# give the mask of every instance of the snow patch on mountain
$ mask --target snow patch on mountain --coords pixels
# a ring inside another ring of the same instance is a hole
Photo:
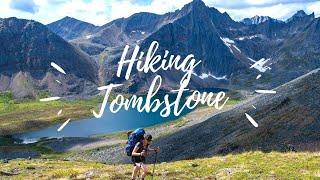
[[[231,48],[235,48],[237,51],[241,52],[241,50],[235,45],[235,41],[232,40],[226,37],[220,37],[220,38],[229,49],[232,54],[234,54],[234,50]]]
[[[255,63],[256,61],[249,57],[248,58],[250,61]]]
[[[88,35],[87,34],[86,39],[90,39],[92,36],[93,35]]]
[[[254,35],[248,36],[238,37],[237,40],[241,41],[246,40],[250,40],[255,38],[259,38],[263,35],[259,34]]]
[[[267,59],[263,58],[257,61],[249,57],[247,57],[252,63],[253,61],[253,63],[250,68],[251,70],[252,68],[256,69],[261,72],[266,72],[267,70],[271,70],[271,68],[270,67],[266,65],[269,60],[270,62],[270,58]],[[220,37],[221,39],[224,43],[229,49],[231,53],[235,55],[235,50],[239,52],[237,53],[241,53],[241,50],[235,45],[235,41],[225,37]],[[210,74],[206,74],[204,73],[199,76],[202,79],[207,78],[211,75]],[[251,38],[258,37],[258,35],[253,35],[255,36],[248,36],[248,38]],[[219,78],[222,79],[226,77],[224,76],[222,77]],[[217,79],[217,77],[214,78]]]
[[[132,33],[131,34],[141,33],[139,34],[144,35],[146,32],[138,30],[134,30],[130,32]]]
[[[251,65],[250,69],[252,69],[252,68],[256,69],[261,72],[266,72],[267,70],[271,70],[271,68],[265,64],[272,59],[268,58],[268,59],[263,58],[261,59],[257,61],[252,65]]]

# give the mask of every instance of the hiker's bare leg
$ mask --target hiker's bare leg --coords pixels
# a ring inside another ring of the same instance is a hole
[[[135,179],[140,168],[141,167],[135,166],[134,166],[132,175],[132,179]]]
[[[143,171],[142,176],[143,179],[147,176],[148,170],[147,166],[144,164],[143,163],[141,167]]]

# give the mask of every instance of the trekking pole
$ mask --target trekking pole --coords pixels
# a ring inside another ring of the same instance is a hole
[[[157,156],[158,152],[156,151],[155,155],[155,159],[153,169],[152,176],[152,180],[154,179],[155,166],[157,161]]]

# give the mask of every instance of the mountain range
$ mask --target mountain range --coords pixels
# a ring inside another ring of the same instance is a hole
[[[155,74],[143,74],[135,71],[128,82],[116,76],[117,66],[125,45],[140,45],[145,52],[152,41],[158,41],[160,45],[158,53],[163,54],[166,49],[172,54],[184,56],[193,53],[196,59],[201,59],[202,63],[195,71],[190,83],[190,88],[210,88],[221,87],[229,89],[239,89],[252,90],[258,88],[272,88],[287,82],[320,66],[319,19],[312,14],[308,15],[304,11],[299,11],[286,21],[282,21],[267,17],[256,16],[251,19],[247,18],[240,22],[234,21],[226,12],[222,13],[215,8],[206,6],[201,0],[195,0],[178,10],[161,15],[143,12],[135,14],[127,18],[116,19],[102,26],[98,26],[72,18],[67,17],[47,25],[28,20],[13,18],[1,19],[0,30],[1,42],[4,42],[0,48],[0,57],[1,79],[0,91],[12,90],[16,97],[34,96],[38,90],[49,89],[52,94],[94,94],[97,86],[112,83],[122,83],[126,86],[121,91],[133,93],[146,91]],[[177,89],[182,73],[172,70],[157,72],[164,77],[164,90]],[[50,61],[55,61],[69,71],[67,83],[55,84],[54,79],[63,76],[50,69]],[[26,81],[28,85],[16,83],[21,80]],[[23,93],[18,93],[24,85]],[[258,74],[262,75],[260,79],[256,79]],[[63,89],[58,86],[65,86]],[[25,63],[16,63],[21,61]]]

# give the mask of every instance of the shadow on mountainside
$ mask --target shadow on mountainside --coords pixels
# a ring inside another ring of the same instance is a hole
[[[283,85],[275,89],[276,94],[264,94],[237,105],[232,109],[215,115],[207,120],[202,122],[167,135],[162,136],[154,140],[153,146],[160,146],[161,151],[158,155],[158,162],[165,162],[208,157],[233,153],[239,153],[247,151],[261,151],[265,152],[276,151],[282,152],[291,151],[296,151],[311,152],[320,151],[320,100],[320,68]],[[98,151],[93,151],[88,154],[81,154],[81,157],[87,160],[99,161],[109,163],[130,163],[130,158],[125,155],[123,150],[124,144],[117,146],[103,148]],[[245,113],[251,115],[260,126],[256,129],[246,118]],[[147,158],[151,163],[155,158],[151,155]]]
[[[265,152],[276,151],[282,152],[293,151],[313,152],[320,151],[320,100],[320,69],[318,69],[274,89],[278,93],[259,95],[242,103],[237,105],[231,109],[217,114],[202,122],[159,137],[154,140],[153,146],[158,146],[162,149],[158,156],[159,162],[165,162],[207,157],[211,157],[215,155],[223,155],[233,153],[239,153],[247,151],[261,151]],[[124,142],[117,145],[109,146],[78,153],[74,156],[69,156],[69,160],[77,159],[110,163],[130,163],[132,159],[124,154]],[[245,113],[251,115],[260,126],[256,129],[246,118]],[[155,158],[151,155],[147,158],[151,163]]]
[[[169,135],[161,137],[154,142],[154,146],[160,146],[162,152],[158,156],[160,161],[172,161],[205,157],[221,154],[236,153],[247,151],[253,151],[257,150],[266,152],[275,151],[320,151],[320,100],[320,68],[281,86],[275,89],[278,94],[268,94],[260,95],[253,99],[247,101],[238,105],[229,111],[218,114],[201,123]],[[256,129],[246,118],[245,113],[247,113],[253,117],[260,126]],[[253,105],[258,109],[253,109]]]

